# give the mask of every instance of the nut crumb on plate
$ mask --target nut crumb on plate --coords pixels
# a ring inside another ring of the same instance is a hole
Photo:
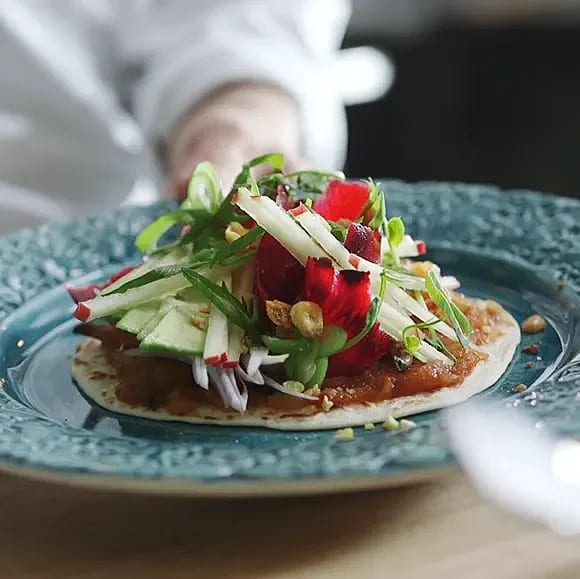
[[[400,426],[399,421],[396,420],[393,416],[389,416],[382,424],[383,430],[387,431],[391,431],[398,430]]]
[[[336,431],[335,435],[335,439],[340,440],[350,440],[354,439],[354,431],[352,427],[348,427],[346,428],[340,429]]]
[[[538,333],[544,330],[547,324],[545,319],[541,316],[537,314],[533,314],[526,319],[522,322],[521,327],[524,332],[529,334]]]
[[[521,383],[515,386],[514,385],[513,391],[516,392],[520,393],[526,391],[528,387],[526,384]]]

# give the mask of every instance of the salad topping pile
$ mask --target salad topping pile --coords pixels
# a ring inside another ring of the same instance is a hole
[[[194,170],[184,202],[149,225],[137,238],[137,246],[145,257],[141,265],[124,269],[102,285],[68,289],[77,304],[75,316],[86,324],[102,324],[134,336],[128,355],[170,356],[190,364],[195,383],[202,389],[215,389],[226,406],[243,413],[247,409],[249,383],[273,389],[292,397],[315,401],[324,397],[325,380],[361,374],[385,357],[391,357],[398,371],[404,372],[414,364],[454,365],[457,347],[468,349],[471,323],[448,293],[460,285],[454,277],[442,277],[435,263],[409,261],[426,253],[426,244],[408,235],[401,217],[387,217],[386,197],[379,184],[372,181],[347,181],[341,173],[308,170],[285,174],[283,156],[273,152],[246,163],[229,192],[223,192],[216,171],[210,163],[202,163]],[[254,167],[267,165],[272,170],[256,179]]]

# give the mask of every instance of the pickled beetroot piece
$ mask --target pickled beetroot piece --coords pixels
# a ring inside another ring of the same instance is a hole
[[[263,307],[266,300],[279,300],[294,304],[300,294],[304,284],[304,268],[277,240],[267,233],[261,240],[256,254],[255,267],[256,292]]]
[[[305,270],[304,298],[319,304],[323,311],[325,325],[337,325],[346,330],[349,340],[363,330],[366,323],[366,317],[371,304],[370,281],[369,273],[350,270],[336,271],[329,260],[309,258]],[[328,376],[349,375],[357,375],[390,351],[391,341],[376,323],[370,333],[354,347],[344,352],[330,357],[330,361]]]
[[[392,342],[388,335],[380,329],[380,325],[376,323],[371,330],[363,340],[351,348],[333,356],[329,360],[328,377],[358,375],[365,369],[371,366],[384,356],[391,350]]]
[[[379,231],[376,231],[367,226],[357,223],[351,223],[348,229],[344,245],[352,253],[371,262],[379,263],[381,256],[381,235]]]
[[[112,276],[109,280],[102,284],[90,284],[86,286],[80,287],[65,286],[69,294],[77,304],[93,298],[97,295],[97,292],[102,290],[120,279],[135,269],[137,266],[131,266],[123,269]]]
[[[313,209],[329,221],[338,221],[344,219],[354,221],[360,218],[368,202],[370,191],[368,185],[360,182],[348,182],[336,180],[331,180],[324,195],[314,202]]]

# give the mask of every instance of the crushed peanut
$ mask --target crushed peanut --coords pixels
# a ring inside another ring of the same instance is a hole
[[[522,350],[523,352],[532,355],[537,355],[539,352],[539,345],[537,344],[531,344],[527,346],[525,346]]]
[[[513,391],[519,393],[521,393],[527,390],[528,386],[522,383],[518,384],[519,385],[514,386]]]
[[[524,368],[529,369],[534,367],[534,363],[530,361],[529,361],[524,364]]]
[[[323,321],[323,313],[321,307],[316,303],[309,301],[299,301],[291,307],[290,314],[291,320],[294,325],[304,337],[311,338],[321,337],[324,328]]]
[[[387,431],[391,431],[398,430],[400,426],[399,421],[396,420],[393,416],[389,416],[383,423],[382,426],[383,430]]]
[[[414,421],[406,419],[403,419],[399,421],[399,428],[402,430],[408,430],[415,427],[417,425]]]
[[[195,316],[192,316],[192,325],[198,329],[204,331],[207,329],[207,323],[206,319],[202,318],[199,318]]]
[[[228,243],[232,243],[246,234],[249,230],[244,227],[244,226],[237,222],[231,222],[227,227],[225,231],[225,239]]]
[[[305,386],[301,382],[294,380],[285,380],[282,385],[286,388],[297,392],[302,393],[305,391]]]
[[[366,423],[364,426],[364,430],[370,431],[375,429],[375,425],[372,423]]]
[[[278,300],[268,300],[265,302],[266,312],[267,316],[274,325],[284,329],[291,330],[293,327],[292,321],[290,313],[292,308],[291,304]]]
[[[425,278],[429,271],[439,272],[439,267],[435,264],[429,261],[423,261],[419,262],[410,262],[406,268],[413,274],[417,276]]]
[[[304,394],[311,396],[319,396],[321,392],[319,385],[315,385],[310,388],[304,391]]]
[[[323,397],[322,404],[322,409],[326,412],[328,412],[334,405],[334,404],[326,395]]]
[[[524,321],[521,326],[523,331],[529,334],[538,333],[542,331],[546,328],[547,323],[545,319],[541,316],[537,314],[533,314]]]
[[[348,427],[346,428],[340,429],[336,431],[335,435],[335,439],[340,440],[353,440],[355,435],[354,436],[354,431],[352,427]]]

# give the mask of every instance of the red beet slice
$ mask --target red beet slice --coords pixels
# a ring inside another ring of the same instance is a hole
[[[329,260],[309,258],[305,270],[305,282],[304,299],[318,303],[322,309],[325,324],[339,326],[346,330],[349,339],[354,337],[364,328],[368,311],[371,303],[370,280],[369,273],[349,270],[336,271]],[[354,347],[330,358],[328,376],[347,375],[357,375],[390,351],[391,341],[376,323],[371,331]]]
[[[261,240],[256,254],[255,267],[255,276],[257,295],[262,304],[267,300],[280,300],[293,304],[301,293],[304,283],[304,268],[277,240],[267,233]]]
[[[376,263],[380,263],[381,253],[381,235],[379,231],[374,230],[367,226],[357,223],[351,223],[348,229],[344,245],[351,252],[369,261]]]
[[[368,202],[369,196],[369,188],[367,184],[359,182],[351,182],[335,180],[331,180],[324,195],[315,201],[313,205],[313,209],[328,220],[335,222],[343,219],[354,221],[360,218]]]

